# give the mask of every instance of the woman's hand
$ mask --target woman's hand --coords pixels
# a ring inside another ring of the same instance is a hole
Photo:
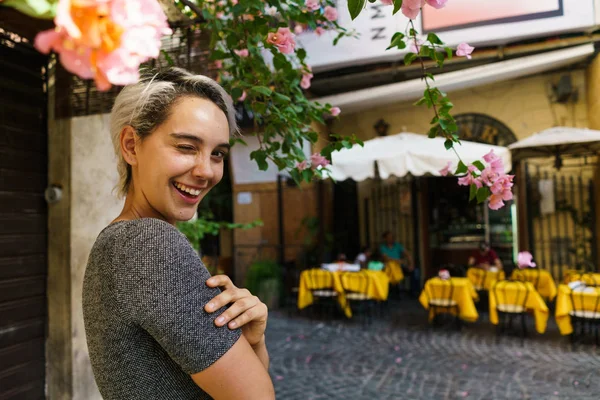
[[[264,333],[266,328],[268,315],[268,307],[257,297],[252,295],[247,289],[237,288],[228,276],[224,275],[216,275],[207,280],[208,287],[220,287],[223,291],[209,302],[205,305],[205,310],[210,313],[215,311],[226,305],[233,303],[229,308],[216,318],[215,323],[218,326],[223,326],[227,324],[230,329],[236,329],[241,327],[243,334],[249,343],[253,346],[260,344],[264,337]]]

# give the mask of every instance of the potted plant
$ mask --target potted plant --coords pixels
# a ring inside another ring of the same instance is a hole
[[[245,287],[252,293],[257,296],[271,309],[277,306],[281,294],[282,286],[282,281],[281,266],[273,260],[260,260],[252,263],[246,275]]]

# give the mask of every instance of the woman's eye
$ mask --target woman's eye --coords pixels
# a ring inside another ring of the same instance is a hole
[[[215,156],[219,158],[224,158],[227,154],[226,152],[218,150],[213,152],[213,156]]]
[[[190,145],[179,145],[176,147],[180,150],[185,151],[195,151],[195,147]]]

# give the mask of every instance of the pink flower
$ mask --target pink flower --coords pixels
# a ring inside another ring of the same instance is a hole
[[[311,157],[311,164],[313,169],[315,169],[319,167],[324,167],[330,164],[330,163],[325,157],[318,153],[314,153]]]
[[[289,54],[293,52],[295,47],[295,42],[292,34],[289,28],[280,27],[276,33],[272,32],[268,33],[267,42],[277,47],[281,53],[285,54]]]
[[[304,32],[304,28],[301,24],[297,24],[294,28],[294,33],[297,35],[299,35]]]
[[[159,3],[154,0],[82,0],[78,1],[66,0],[59,0],[55,22],[56,28],[50,31],[40,32],[35,40],[35,46],[40,52],[47,53],[51,50],[59,53],[61,62],[67,70],[85,79],[94,78],[99,90],[108,90],[113,84],[122,85],[138,82],[139,74],[139,65],[151,58],[156,58],[160,54],[161,36],[171,33],[166,17]]]
[[[442,176],[447,176],[449,174],[451,165],[451,164],[450,160],[445,167],[439,171]]]
[[[393,0],[380,0],[381,3],[385,5],[393,5]]]
[[[471,184],[475,184],[478,189],[482,187],[483,186],[480,177],[475,177],[469,172],[463,177],[458,178],[458,184],[464,186],[470,186]]]
[[[301,88],[306,90],[306,89],[310,88],[311,84],[311,79],[313,78],[313,74],[311,73],[311,69],[309,66],[306,71],[303,73],[302,78],[300,84]]]
[[[481,173],[480,179],[481,177],[482,182],[488,186],[492,186],[497,179],[499,178],[499,174],[496,172],[490,167],[486,167]]]
[[[471,59],[471,53],[473,52],[474,48],[466,43],[462,43],[457,46],[456,52],[456,56],[463,57],[467,57],[467,59]]]
[[[408,51],[413,53],[417,54],[420,52],[420,48],[423,43],[423,41],[419,39],[417,39],[416,44],[414,40],[410,40],[410,45],[409,43]]]
[[[439,278],[443,280],[447,280],[451,278],[449,271],[445,269],[441,269],[438,274]]]
[[[504,170],[504,165],[502,159],[498,158],[490,163],[490,168],[496,173],[500,175],[502,175],[505,173]]]
[[[533,257],[531,253],[527,251],[523,251],[518,253],[517,264],[519,268],[530,267],[536,267],[536,263],[534,262],[533,261]]]
[[[330,111],[330,114],[335,117],[339,115],[341,113],[341,109],[338,107],[332,107]]]
[[[401,11],[407,18],[412,19],[416,19],[421,9],[425,5],[425,0],[404,0],[402,4]]]
[[[236,100],[242,102],[246,99],[247,95],[246,91],[243,91],[242,95]]]
[[[338,18],[338,12],[336,8],[330,6],[326,6],[324,10],[324,16],[327,20],[332,21],[336,21]]]
[[[234,50],[234,53],[239,56],[239,57],[244,58],[249,56],[249,53],[248,49],[246,49],[236,50],[238,49]]]
[[[500,158],[495,154],[493,148],[490,152],[483,156],[483,160],[487,163],[490,163],[496,160]]]
[[[489,202],[488,207],[493,210],[497,210],[504,206],[504,203],[501,196],[496,194],[492,194],[489,199]]]
[[[308,168],[309,168],[310,164],[309,164],[308,160],[303,160],[303,161],[296,164],[296,168],[300,171],[302,171]]]
[[[220,69],[223,67],[223,63],[222,60],[217,60],[214,62],[215,68]]]
[[[317,0],[306,0],[305,3],[305,5],[309,11],[315,11],[319,9],[320,7],[319,1]]]
[[[448,0],[426,0],[427,4],[428,4],[432,7],[438,9],[443,8],[446,4]]]
[[[317,36],[320,36],[326,32],[326,30],[320,26],[315,29],[315,34],[316,32]]]

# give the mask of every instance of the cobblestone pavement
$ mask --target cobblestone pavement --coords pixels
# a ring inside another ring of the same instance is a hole
[[[600,351],[592,344],[571,345],[565,338],[560,336],[551,316],[548,331],[543,335],[532,333],[523,341],[517,337],[503,336],[498,339],[486,313],[481,314],[478,323],[465,325],[460,332],[449,328],[433,328],[428,325],[425,312],[413,299],[392,305],[389,315],[377,318],[369,327],[357,321],[347,322],[341,316],[323,322],[296,315],[292,317],[282,312],[271,312],[267,339],[271,360],[271,373],[279,400],[356,399],[480,399],[484,400],[507,399],[559,399],[600,400]],[[531,324],[528,332],[535,332]]]

